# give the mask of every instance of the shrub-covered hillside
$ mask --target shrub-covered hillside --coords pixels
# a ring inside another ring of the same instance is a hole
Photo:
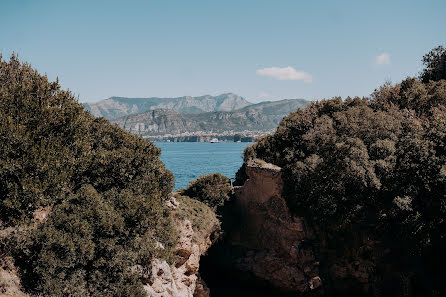
[[[9,62],[0,58],[0,229],[13,231],[0,243],[0,258],[13,257],[19,268],[23,284],[29,292],[46,296],[144,296],[142,286],[131,272],[130,266],[146,261],[155,255],[167,258],[175,236],[164,202],[172,189],[173,177],[159,159],[160,151],[152,143],[112,125],[103,118],[95,118],[85,111],[69,91],[61,90],[57,82],[49,82],[47,78],[12,56]],[[48,218],[36,228],[32,228],[35,215],[50,210]]]
[[[350,234],[366,234],[391,248],[389,256],[380,260],[394,269],[404,272],[414,283],[419,296],[429,296],[430,292],[445,292],[441,281],[446,275],[442,266],[446,259],[444,252],[446,245],[446,74],[445,70],[446,49],[438,47],[425,56],[423,60],[426,67],[419,78],[408,78],[394,85],[387,83],[376,90],[370,98],[335,98],[314,103],[285,117],[274,134],[264,138],[245,151],[245,159],[256,157],[283,167],[284,192],[288,205],[294,213],[305,217],[320,229],[324,230],[336,237],[348,238]],[[349,247],[346,241],[336,245],[341,256]]]

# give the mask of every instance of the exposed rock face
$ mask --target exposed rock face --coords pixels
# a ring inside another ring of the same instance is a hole
[[[364,230],[342,234],[329,234],[320,226],[313,226],[304,218],[291,215],[282,194],[283,182],[281,176],[281,168],[256,159],[244,165],[247,178],[243,186],[235,188],[236,199],[234,209],[239,222],[226,238],[225,249],[232,249],[231,258],[237,271],[253,275],[258,279],[263,280],[284,292],[308,296],[388,296],[387,292],[407,292],[406,296],[413,296],[409,289],[410,285],[407,276],[388,264],[389,250],[381,242],[376,240]]]
[[[232,111],[252,104],[236,94],[228,93],[215,96],[208,95],[196,97],[187,96],[175,98],[137,98],[113,97],[93,103],[84,103],[85,108],[90,111],[92,115],[99,117],[101,116],[110,119],[157,109],[170,109],[182,114],[192,114],[215,111]]]
[[[26,297],[30,295],[23,293],[19,279],[17,268],[14,266],[12,257],[5,257],[1,254],[0,256],[4,257],[0,261],[0,296],[7,297]]]
[[[302,99],[287,99],[273,102],[264,102],[244,107],[240,109],[224,111],[206,112],[195,114],[182,114],[177,111],[169,109],[153,109],[136,114],[131,114],[110,120],[111,122],[116,123],[122,128],[138,134],[149,136],[169,134],[178,134],[186,132],[210,132],[219,133],[231,131],[233,132],[250,131],[267,131],[275,129],[283,117],[310,102]]]
[[[153,259],[147,268],[138,267],[146,291],[148,296],[153,297],[209,297],[209,290],[199,277],[198,272],[200,257],[212,244],[212,237],[213,233],[218,231],[220,226],[217,220],[211,222],[207,225],[206,230],[201,230],[202,236],[196,236],[191,222],[187,219],[182,221],[177,221],[176,225],[180,233],[176,250],[176,261],[175,265],[169,265],[165,260]],[[178,206],[178,202],[173,198],[168,204],[170,208],[174,209]]]
[[[173,110],[165,109],[158,109],[118,118],[110,121],[117,124],[122,128],[134,133],[155,135],[168,133],[177,134],[189,131],[196,131],[200,129],[198,123],[179,113]]]
[[[19,276],[18,269],[15,265],[13,257],[0,253],[0,297],[27,297],[31,296],[25,293],[24,294],[21,284],[21,280]],[[33,218],[33,228],[37,228],[38,225],[45,221],[52,209],[49,205],[45,207],[40,207],[34,211]],[[8,238],[12,236],[16,231],[17,233],[18,228],[12,227],[2,228],[2,223],[0,219],[0,242],[4,242]]]
[[[322,292],[322,283],[319,273],[319,262],[316,258],[311,246],[306,243],[314,238],[313,234],[306,224],[304,219],[290,216],[285,200],[281,196],[283,184],[280,173],[280,168],[260,161],[247,163],[246,172],[249,178],[242,187],[236,187],[236,203],[235,207],[240,217],[240,227],[230,234],[230,241],[233,246],[243,247],[246,251],[243,256],[235,260],[235,265],[239,270],[252,273],[258,278],[265,280],[275,287],[287,292],[312,292],[316,295]]]

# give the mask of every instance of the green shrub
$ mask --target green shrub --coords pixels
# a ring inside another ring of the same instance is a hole
[[[131,273],[130,266],[138,264],[147,264],[146,260],[158,255],[156,247],[157,240],[155,236],[146,230],[154,230],[154,222],[147,219],[162,220],[162,209],[149,200],[144,201],[138,195],[130,195],[126,192],[117,195],[99,194],[91,185],[83,187],[75,194],[59,205],[55,206],[47,221],[32,232],[30,244],[26,249],[30,262],[25,270],[25,280],[39,279],[38,286],[33,288],[46,296],[145,296],[144,291],[138,280],[138,276]],[[122,206],[122,201],[129,206],[134,203],[142,208],[139,212],[145,212],[137,221],[140,225],[135,225],[134,218],[129,218],[134,210]]]
[[[176,235],[169,212],[164,203],[173,188],[173,177],[159,159],[160,151],[153,143],[131,134],[101,118],[95,118],[85,111],[70,92],[61,90],[57,82],[50,82],[27,64],[20,63],[13,55],[8,63],[0,58],[0,226],[17,228],[23,230],[15,241],[15,247],[1,247],[2,251],[12,251],[23,273],[22,282],[30,292],[47,296],[144,296],[142,285],[130,271],[132,265],[147,264],[153,256],[169,259]],[[53,208],[47,220],[36,229],[24,227],[31,222],[35,209],[49,205]],[[159,242],[165,249],[157,248]]]
[[[193,227],[195,240],[198,241],[202,240],[209,234],[209,230],[215,226],[220,224],[218,220],[214,211],[210,207],[203,203],[195,199],[189,197],[176,194],[175,198],[180,203],[174,211],[174,216],[180,220],[184,220],[186,219],[190,221]]]
[[[438,46],[425,55],[424,55],[422,60],[425,67],[420,75],[420,79],[424,82],[434,81],[438,81],[446,78],[446,49],[442,46]]]
[[[226,177],[219,173],[214,174],[202,175],[195,180],[190,182],[190,185],[185,189],[181,191],[181,195],[185,195],[204,203],[210,207],[214,209],[220,206],[224,205],[224,203],[230,199],[230,195],[232,191],[230,180]]]
[[[129,133],[101,118],[94,118],[78,103],[70,92],[61,90],[57,82],[49,82],[46,77],[40,75],[27,64],[22,64],[12,55],[10,62],[0,61],[0,217],[4,224],[12,225],[32,217],[32,213],[37,206],[51,205],[64,200],[66,195],[83,184],[91,184],[100,192],[112,189],[133,189],[159,200],[164,199],[172,189],[173,179],[172,175],[159,160],[160,150],[150,142]]]
[[[446,168],[446,79],[427,79],[424,83],[416,78],[407,78],[397,85],[385,84],[374,92],[370,98],[336,98],[313,103],[285,117],[274,134],[263,138],[245,151],[245,159],[258,158],[282,167],[282,174],[284,181],[284,195],[290,208],[294,214],[306,217],[319,230],[324,229],[333,239],[350,237],[360,234],[385,244],[391,250],[387,264],[402,265],[408,274],[418,275],[417,281],[425,280],[425,275],[439,279],[444,276],[440,263],[446,261],[443,250],[446,246]],[[424,283],[428,288],[437,285]]]

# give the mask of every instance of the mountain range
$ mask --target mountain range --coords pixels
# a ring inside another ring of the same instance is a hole
[[[183,133],[233,133],[246,131],[261,132],[271,131],[276,128],[282,118],[289,113],[306,106],[309,102],[303,99],[287,99],[276,101],[267,101],[255,104],[249,102],[242,97],[232,93],[228,93],[217,96],[208,95],[196,97],[187,96],[174,98],[137,98],[113,97],[93,103],[84,103],[85,108],[96,117],[104,117],[123,128],[130,131],[144,136],[175,135]]]
[[[196,97],[187,96],[174,98],[160,98],[156,97],[146,98],[137,98],[113,97],[93,103],[84,103],[84,107],[93,115],[97,117],[103,117],[108,119],[112,119],[128,115],[145,112],[150,110],[163,109],[173,110],[182,114],[197,114],[205,112],[220,111],[233,111],[253,104],[235,94],[231,93],[227,93],[216,96],[212,96],[208,95]]]
[[[232,111],[226,111],[208,112],[196,114],[182,114],[176,111],[167,109],[162,109],[152,110],[137,114],[125,116],[110,121],[116,123],[121,127],[132,132],[142,135],[148,135],[179,134],[187,132],[204,132],[221,133],[229,131],[237,132],[248,131],[266,132],[276,128],[283,117],[293,111],[305,106],[308,102],[302,99],[286,99],[284,100],[254,104]]]

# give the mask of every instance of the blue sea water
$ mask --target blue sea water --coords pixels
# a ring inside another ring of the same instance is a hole
[[[155,142],[156,146],[162,149],[161,159],[169,170],[175,175],[175,190],[187,187],[190,181],[195,179],[203,174],[216,173],[220,173],[230,178],[235,177],[235,174],[241,166],[243,162],[243,150],[253,143],[219,142],[221,143],[197,142]]]

